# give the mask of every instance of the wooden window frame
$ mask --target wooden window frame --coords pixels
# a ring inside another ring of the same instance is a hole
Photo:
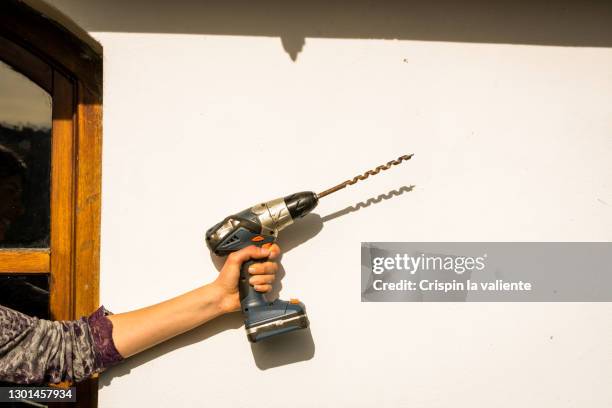
[[[0,4],[0,59],[30,79],[50,94],[53,102],[52,113],[50,244],[48,249],[0,249],[0,274],[13,273],[50,274],[50,313],[54,320],[73,320],[92,313],[99,305],[99,276],[102,110],[102,56],[70,32],[18,0],[3,0]],[[66,406],[97,407],[97,379],[94,378],[77,385],[77,402]]]

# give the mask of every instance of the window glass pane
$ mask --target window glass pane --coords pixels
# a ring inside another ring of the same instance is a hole
[[[0,405],[4,408],[30,408],[34,407],[41,408],[48,408],[48,406],[43,403],[37,402],[26,402],[28,403],[20,402],[7,402]],[[7,383],[0,382],[0,386],[9,387],[15,387],[15,384]],[[18,384],[19,387],[23,387],[25,385]]]
[[[14,274],[10,275],[2,274],[0,277],[0,304],[28,315],[44,319],[49,319],[50,314],[49,309],[49,275],[24,275]],[[2,407],[27,407],[38,406],[45,407],[48,405],[33,405],[29,403],[15,402],[17,403],[0,403]],[[5,386],[13,386],[10,383],[0,382],[0,387]]]
[[[49,247],[50,213],[50,159],[51,137],[51,96],[37,85],[5,63],[0,62],[0,247]]]
[[[49,279],[48,275],[14,274],[9,275],[3,274],[0,277],[0,304],[28,315],[38,317],[44,319],[49,319]]]
[[[0,275],[0,304],[28,315],[38,317],[44,319],[49,319],[49,279],[48,275],[4,275]],[[31,407],[35,405],[28,403],[17,402],[13,403],[0,403],[1,407]],[[14,384],[4,382],[0,382],[0,387],[5,386],[14,386]],[[37,406],[46,407],[47,405],[42,404]]]

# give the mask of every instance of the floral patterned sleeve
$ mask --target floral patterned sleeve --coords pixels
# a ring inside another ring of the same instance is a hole
[[[109,313],[102,307],[89,316],[75,321],[50,321],[28,316],[6,307],[0,305],[0,381],[25,384],[54,383],[65,381],[78,382],[123,360],[112,341],[112,322],[106,317]]]

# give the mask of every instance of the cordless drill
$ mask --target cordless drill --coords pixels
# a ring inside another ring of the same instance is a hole
[[[227,217],[206,232],[206,242],[210,250],[217,255],[224,256],[251,245],[262,246],[276,241],[279,232],[312,211],[317,205],[320,198],[367,178],[411,158],[413,155],[405,155],[335,186],[318,194],[309,191],[301,192],[259,204]],[[245,321],[245,328],[249,341],[256,342],[277,335],[308,327],[309,323],[303,303],[296,299],[286,301],[277,299],[269,303],[261,293],[256,291],[249,281],[248,268],[254,263],[263,261],[250,260],[242,264],[238,283],[241,308]]]
[[[312,192],[301,192],[285,197],[259,204],[226,218],[211,228],[206,233],[206,241],[209,248],[217,255],[223,256],[251,245],[262,246],[269,243],[275,242],[279,231],[292,224],[294,220],[301,218],[313,210],[319,202],[316,194]],[[245,327],[248,339],[253,343],[275,335],[285,333],[302,328],[307,328],[309,324],[305,309],[304,304],[294,298],[289,301],[277,299],[272,302],[266,301],[262,293],[256,291],[253,286],[248,283],[249,277],[248,269],[252,264],[260,261],[250,260],[242,264],[238,283],[241,308],[245,318]]]

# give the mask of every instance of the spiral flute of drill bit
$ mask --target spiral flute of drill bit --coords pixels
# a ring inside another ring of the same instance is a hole
[[[378,166],[374,169],[369,170],[362,174],[357,176],[329,189],[317,194],[317,197],[320,198],[335,192],[346,187],[346,186],[355,184],[359,181],[364,180],[371,176],[375,175],[382,171],[387,170],[393,166],[398,165],[405,161],[410,160],[413,154],[404,155],[395,160],[392,160],[383,165]]]

